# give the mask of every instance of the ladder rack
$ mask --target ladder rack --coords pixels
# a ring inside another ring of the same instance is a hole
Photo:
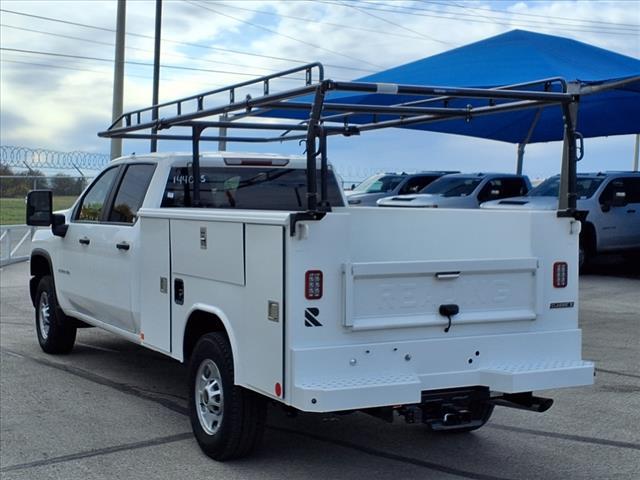
[[[306,65],[172,101],[124,113],[104,131],[98,133],[99,137],[114,138],[178,140],[192,141],[192,166],[194,178],[200,178],[200,141],[220,141],[253,143],[264,142],[305,141],[307,161],[307,212],[299,214],[310,219],[320,218],[331,207],[327,201],[327,137],[333,135],[351,136],[367,131],[393,127],[402,127],[452,119],[464,119],[468,121],[480,116],[553,106],[561,106],[564,122],[565,143],[562,168],[566,198],[561,198],[559,214],[573,216],[576,208],[575,183],[577,134],[575,129],[578,95],[570,93],[566,81],[557,77],[493,88],[470,88],[353,82],[341,82],[324,79],[324,68],[319,62]],[[274,93],[272,86],[274,80],[285,78],[304,71],[304,85]],[[206,128],[239,129],[250,132],[245,136],[201,135]],[[238,89],[259,87],[263,88],[260,96],[238,99]],[[249,117],[262,119],[292,111],[285,120],[265,122],[244,120]],[[193,204],[199,207],[200,185],[194,181]],[[188,133],[157,133],[174,127],[190,129]],[[318,199],[316,160],[320,157],[320,194]],[[392,100],[384,105],[371,104],[381,95]],[[221,103],[213,104],[213,99],[227,97]],[[326,100],[327,94],[334,94],[331,99]]]

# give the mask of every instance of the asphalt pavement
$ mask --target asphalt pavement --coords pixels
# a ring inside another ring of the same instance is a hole
[[[270,408],[267,428],[261,450],[251,458],[220,464],[202,454],[192,436],[186,412],[185,366],[96,328],[79,330],[75,351],[65,356],[51,356],[42,352],[35,337],[34,316],[28,293],[28,263],[0,268],[0,477],[4,479],[180,479],[394,479],[631,479],[640,477],[640,269],[623,260],[597,263],[581,278],[580,319],[583,330],[583,357],[597,362],[596,386],[540,392],[555,399],[555,405],[544,415],[499,407],[486,427],[469,434],[446,435],[429,433],[423,425],[410,425],[398,420],[391,425],[364,414],[338,415],[301,415],[292,419],[277,408]]]

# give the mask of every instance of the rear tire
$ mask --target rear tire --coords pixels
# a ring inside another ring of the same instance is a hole
[[[266,415],[266,400],[263,396],[234,384],[234,368],[232,352],[228,341],[224,334],[216,332],[204,335],[197,343],[191,356],[188,375],[189,401],[189,412],[192,428],[198,444],[205,454],[216,460],[221,461],[244,457],[253,452],[259,444],[263,434]]]
[[[59,308],[55,291],[53,280],[52,276],[44,276],[39,281],[36,294],[35,313],[36,330],[39,344],[44,352],[51,354],[67,354],[72,350],[75,342],[77,328],[72,325],[70,321]]]

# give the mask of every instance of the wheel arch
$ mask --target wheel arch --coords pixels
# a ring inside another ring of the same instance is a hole
[[[55,282],[53,270],[53,266],[50,255],[47,251],[40,249],[34,249],[31,254],[30,261],[30,273],[31,277],[29,286],[31,299],[34,306],[35,306],[35,298],[38,286],[39,279],[45,276],[50,275],[54,281],[54,289],[55,287]]]
[[[199,338],[206,333],[217,332],[221,332],[225,334],[229,341],[231,347],[237,382],[238,365],[239,365],[236,339],[228,318],[223,311],[216,307],[204,304],[196,304],[192,306],[187,315],[182,337],[182,361],[186,363],[189,359],[192,352]]]

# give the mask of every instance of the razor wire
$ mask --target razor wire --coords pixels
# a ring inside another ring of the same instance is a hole
[[[84,169],[95,170],[100,170],[109,163],[110,158],[108,154],[77,151],[66,152],[44,149],[18,146],[2,145],[0,148],[0,165],[4,166],[29,169],[34,170],[46,168],[51,169],[73,169],[80,170]]]
[[[65,152],[39,148],[32,148],[20,146],[2,145],[0,149],[0,165],[15,168],[33,170],[43,169],[76,170],[102,170],[110,161],[109,154],[78,151]],[[375,168],[340,162],[334,166],[344,185],[358,183],[369,176],[386,171],[394,171],[392,169]]]

